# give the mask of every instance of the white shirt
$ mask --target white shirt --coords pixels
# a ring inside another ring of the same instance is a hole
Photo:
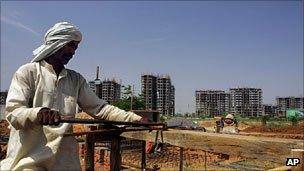
[[[47,107],[58,111],[63,117],[75,118],[76,107],[77,103],[83,110],[94,118],[119,121],[126,121],[130,122],[140,120],[141,117],[131,112],[126,112],[106,103],[97,97],[93,91],[89,87],[84,78],[78,73],[72,70],[67,69],[63,69],[57,78],[56,74],[51,65],[43,61],[23,65],[15,73],[9,90],[6,103],[7,119],[10,124],[11,129],[7,152],[7,158],[1,161],[0,166],[0,170],[24,170],[28,169],[33,170],[80,170],[80,164],[78,154],[78,145],[75,137],[63,137],[63,134],[72,130],[71,124],[65,123],[55,126],[43,126],[38,124],[37,119],[37,114],[42,107]]]

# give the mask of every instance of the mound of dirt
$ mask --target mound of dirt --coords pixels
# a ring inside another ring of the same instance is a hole
[[[304,123],[302,123],[297,126],[288,126],[276,127],[274,128],[265,126],[255,125],[248,127],[241,131],[246,132],[258,132],[275,133],[293,134],[304,134]]]

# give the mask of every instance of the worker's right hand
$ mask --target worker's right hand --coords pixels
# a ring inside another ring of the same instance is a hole
[[[44,107],[45,108],[41,108],[39,112],[37,113],[37,117],[39,124],[44,125],[59,125],[61,119],[60,115],[58,111],[52,110],[48,108]]]

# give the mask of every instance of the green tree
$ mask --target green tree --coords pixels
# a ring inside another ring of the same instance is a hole
[[[296,116],[292,116],[290,119],[291,123],[292,121],[292,126],[297,126],[298,124],[298,118]]]
[[[261,118],[261,123],[263,127],[264,125],[264,128],[267,124],[268,119],[269,121],[269,116],[267,115],[262,115]]]
[[[128,86],[122,86],[122,98],[119,100],[113,103],[114,106],[119,107],[119,108],[127,111],[131,110],[131,102],[132,100],[132,110],[143,110],[145,106],[145,104],[144,102],[141,94],[137,95],[133,95],[133,99],[131,100],[132,96],[132,90],[131,85],[126,85]]]

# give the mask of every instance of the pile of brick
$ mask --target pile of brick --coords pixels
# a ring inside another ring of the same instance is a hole
[[[99,147],[97,147],[95,148],[94,159],[94,166],[95,170],[110,170],[110,151],[104,149]],[[85,170],[85,152],[86,154],[85,144],[83,143],[79,143],[79,157],[81,162],[82,170]]]
[[[9,125],[7,121],[5,120],[1,120],[0,123],[0,135],[3,136],[8,136],[10,131],[8,128],[8,124]]]
[[[185,168],[192,170],[204,170],[205,166],[210,166],[210,164],[219,163],[221,162],[228,163],[239,161],[244,159],[239,157],[235,157],[224,154],[220,154],[208,152],[201,150],[195,149],[191,149],[185,148],[183,155],[183,164]],[[146,154],[146,163],[147,169],[160,168],[163,170],[178,170],[179,168],[180,148],[175,146],[165,145],[163,151],[161,151],[156,153]],[[141,168],[141,160],[142,156],[140,148],[127,148],[122,150],[122,165],[132,168],[139,169]],[[110,151],[100,147],[95,147],[95,153],[94,157],[95,167],[96,170],[109,170],[110,164]],[[85,143],[79,143],[79,153],[82,167],[84,171],[84,162],[86,149],[85,148]]]
[[[7,149],[7,145],[6,143],[8,140],[10,130],[8,129],[8,125],[9,125],[7,121],[5,120],[1,120],[0,123],[0,159],[4,159],[6,156]]]

